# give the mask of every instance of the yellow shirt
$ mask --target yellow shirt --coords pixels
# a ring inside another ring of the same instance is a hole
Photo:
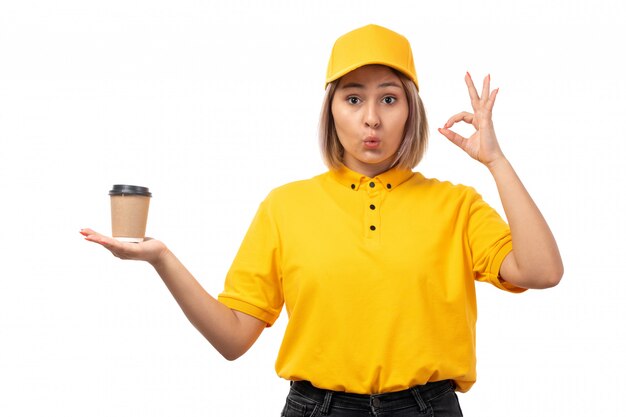
[[[427,178],[407,170],[393,169],[371,179],[343,167],[308,180],[291,183],[273,190],[261,204],[228,274],[220,301],[231,308],[249,314],[272,325],[285,304],[289,319],[276,364],[277,375],[288,380],[307,380],[317,387],[339,391],[368,394],[398,391],[430,381],[453,379],[460,391],[467,391],[476,380],[475,338],[476,308],[474,280],[489,282],[505,291],[518,292],[524,291],[498,278],[501,263],[512,247],[509,227],[502,219],[472,188]]]

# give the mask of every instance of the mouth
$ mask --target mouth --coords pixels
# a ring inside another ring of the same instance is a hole
[[[374,149],[379,147],[381,142],[380,138],[379,138],[375,136],[367,136],[363,141],[364,146],[369,149]]]

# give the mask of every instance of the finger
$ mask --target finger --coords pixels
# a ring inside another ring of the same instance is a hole
[[[114,246],[118,241],[114,239],[96,232],[91,229],[87,228],[85,229],[81,229],[80,233],[85,236],[85,240],[100,244],[107,247]]]
[[[491,112],[494,106],[496,97],[499,91],[499,88],[491,92],[491,93],[487,102],[487,109]]]
[[[80,233],[84,236],[86,240],[100,245],[112,253],[116,257],[122,259],[139,259],[142,250],[138,244],[123,242],[108,236],[103,235],[94,231],[91,229],[81,229]]]
[[[471,101],[472,107],[475,109],[480,99],[469,72],[467,72],[465,78],[466,85],[467,85]]]
[[[467,139],[457,133],[446,128],[439,128],[438,131],[450,141],[456,145],[457,146],[463,149],[463,145],[466,140]]]
[[[484,78],[483,82],[483,86],[481,98],[485,102],[487,101],[490,95],[490,76],[489,74]]]
[[[80,230],[80,234],[84,236],[86,240],[91,241],[98,243],[99,243],[100,238],[104,236],[97,232],[93,230],[88,228],[85,228]]]
[[[474,114],[467,112],[462,112],[453,116],[444,124],[444,128],[446,129],[451,127],[455,124],[462,121],[469,124],[472,124],[474,119]]]

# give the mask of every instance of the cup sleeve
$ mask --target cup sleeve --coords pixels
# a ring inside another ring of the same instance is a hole
[[[470,205],[467,231],[472,260],[474,277],[478,281],[490,283],[500,289],[514,293],[523,292],[527,289],[516,286],[505,281],[500,276],[500,268],[504,259],[512,250],[512,240],[509,226],[496,211],[485,202],[479,194],[473,191],[472,201]]]
[[[218,296],[218,300],[230,308],[247,314],[266,322],[268,327],[274,324],[280,313],[284,302],[280,275],[280,250],[277,226],[269,210],[270,205],[266,199],[260,206],[245,236],[226,277],[224,291]]]

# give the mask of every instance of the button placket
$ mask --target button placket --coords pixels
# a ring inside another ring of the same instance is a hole
[[[381,184],[372,180],[367,183],[367,197],[365,212],[366,210],[366,221],[364,225],[367,230],[367,236],[370,238],[377,238],[380,233],[380,216],[379,211],[382,189]]]

